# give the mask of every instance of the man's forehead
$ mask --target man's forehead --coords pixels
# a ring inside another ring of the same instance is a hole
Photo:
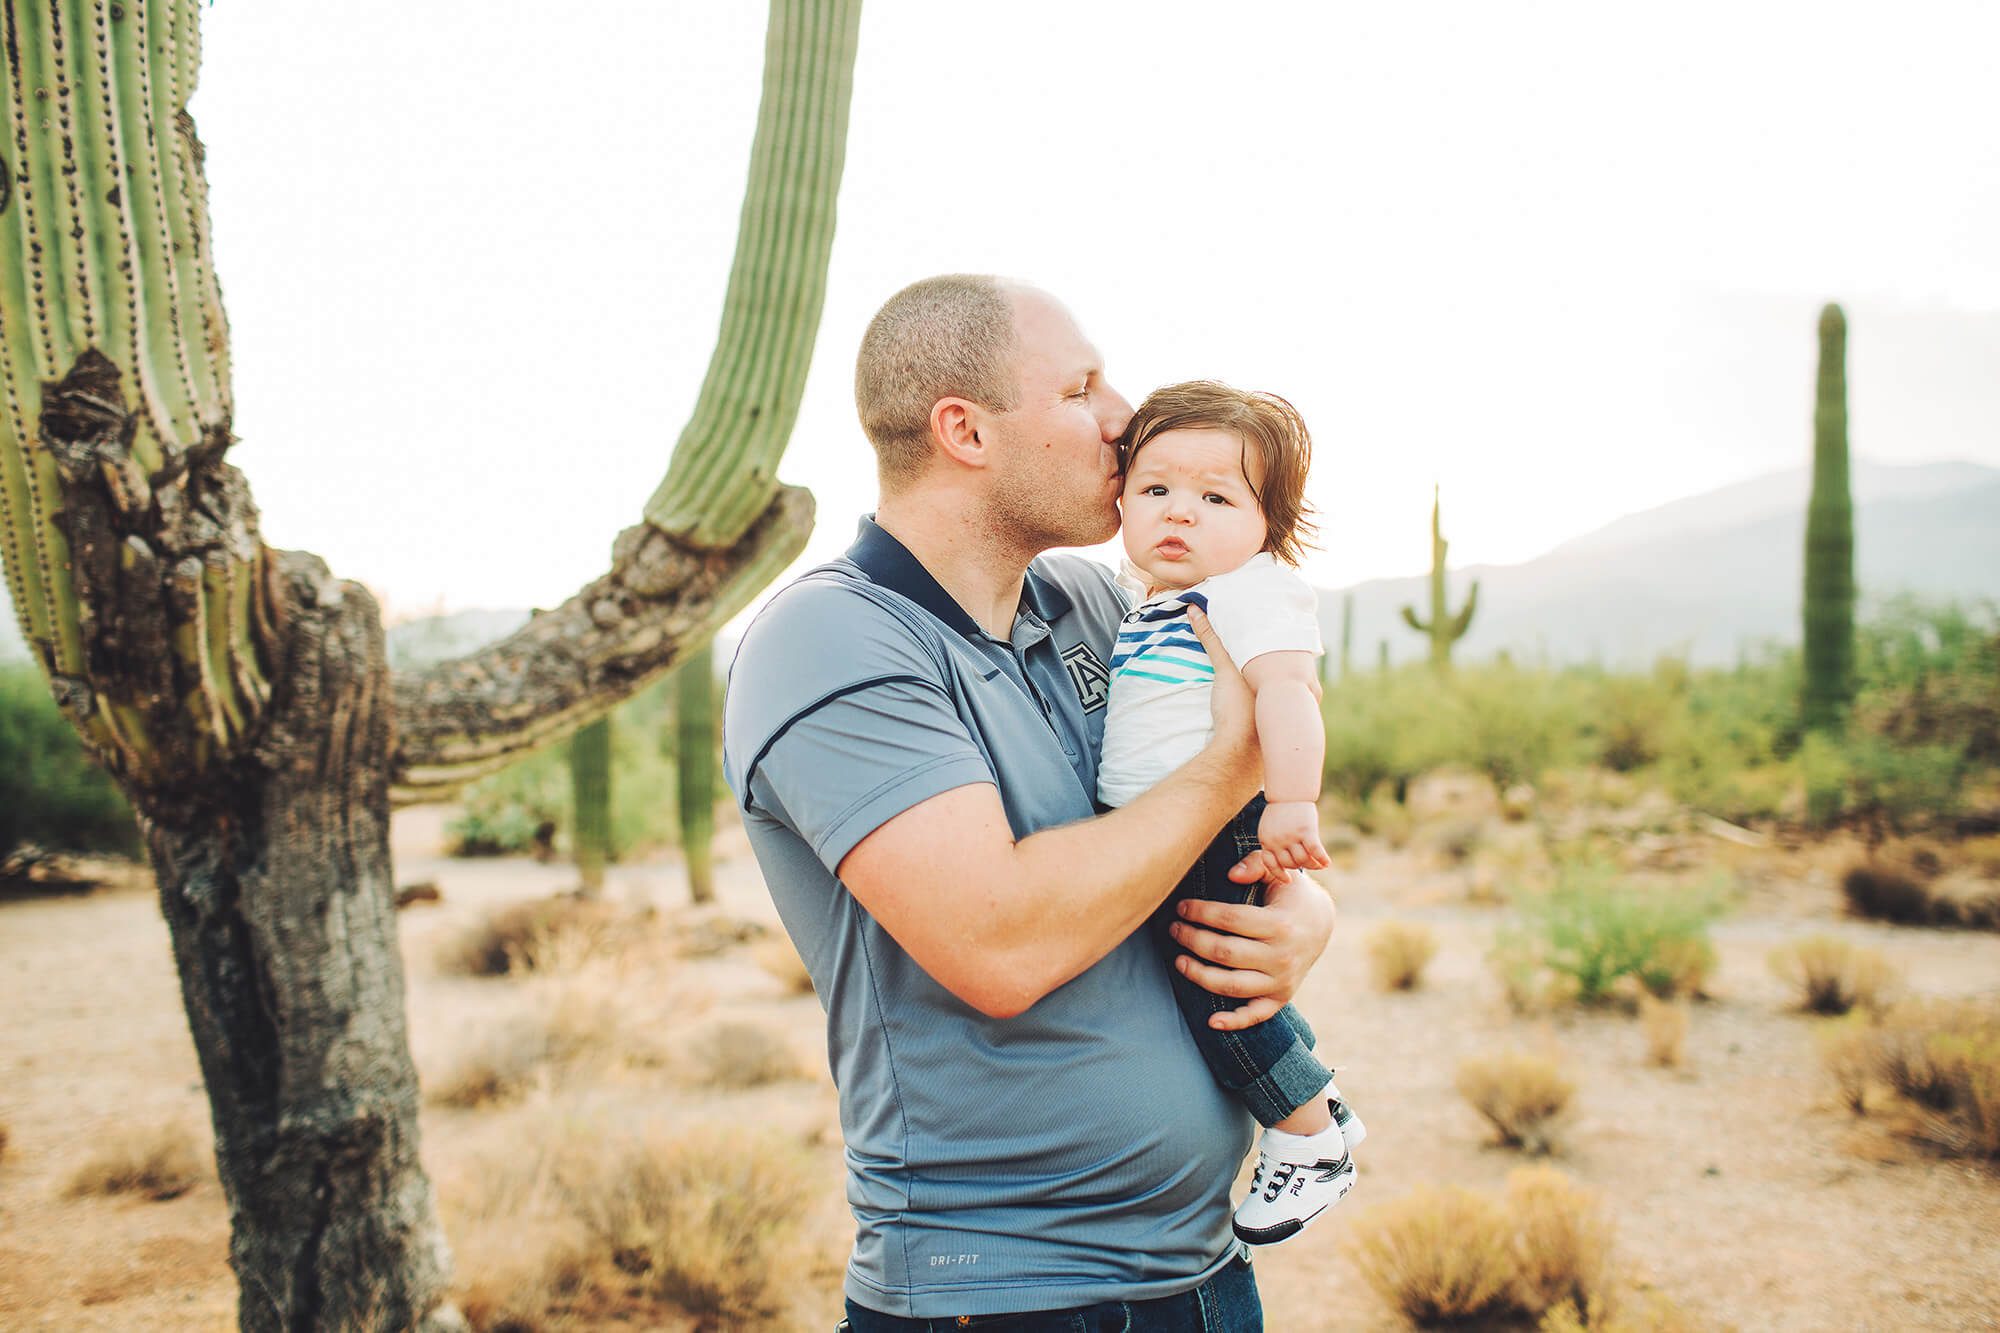
[[[1066,371],[1101,371],[1103,360],[1097,349],[1084,335],[1068,309],[1052,296],[1036,288],[1015,285],[1009,288],[1008,293],[1014,309],[1016,331],[1023,351],[1029,356]]]

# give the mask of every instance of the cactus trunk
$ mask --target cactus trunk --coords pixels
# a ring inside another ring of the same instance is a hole
[[[1354,596],[1350,590],[1343,597],[1339,666],[1341,679],[1345,680],[1351,672],[1351,647],[1352,643]]]
[[[1842,726],[1854,692],[1854,619],[1855,599],[1853,514],[1850,488],[1845,375],[1845,319],[1839,306],[1828,304],[1819,319],[1819,360],[1815,401],[1813,478],[1806,525],[1803,611],[1804,661],[1802,717],[1809,730],[1837,730]]]
[[[1431,666],[1441,672],[1450,670],[1452,646],[1467,632],[1476,609],[1479,586],[1477,580],[1472,583],[1465,606],[1455,615],[1448,613],[1447,605],[1446,566],[1448,543],[1442,536],[1440,501],[1435,489],[1432,523],[1432,565],[1430,573],[1430,616],[1427,621],[1419,617],[1414,607],[1404,605],[1401,613],[1408,626],[1428,637]]]
[[[573,853],[582,889],[588,895],[596,895],[602,890],[611,848],[612,716],[607,713],[578,729],[571,737],[568,759],[572,783],[572,831]]]
[[[698,904],[713,902],[712,849],[718,768],[713,649],[706,646],[684,663],[677,673],[676,718],[677,781],[681,841],[688,874],[691,900]]]

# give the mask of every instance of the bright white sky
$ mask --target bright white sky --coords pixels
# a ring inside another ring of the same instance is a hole
[[[873,308],[902,283],[941,270],[999,271],[1040,282],[1070,303],[1129,398],[1167,381],[1210,375],[1292,397],[1315,430],[1325,550],[1307,572],[1327,586],[1427,568],[1430,486],[1441,481],[1453,564],[1518,561],[1624,513],[1807,460],[1816,308],[1831,297],[1848,306],[1854,449],[1881,462],[2000,456],[2000,6],[1684,3],[1662,9],[1591,3],[954,3],[871,0],[865,14],[840,220],[817,359],[783,474],[819,496],[812,560],[841,550],[873,497],[872,467],[850,407],[852,351]],[[238,447],[274,544],[311,549],[382,594],[393,618],[446,607],[552,605],[605,568],[613,533],[637,519],[693,402],[718,321],[760,86],[762,4],[222,0],[203,11],[207,50],[194,112],[207,147],[217,261],[234,334]]]

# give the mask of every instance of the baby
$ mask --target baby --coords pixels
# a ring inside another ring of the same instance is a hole
[[[1188,607],[1201,607],[1255,694],[1255,717],[1264,765],[1264,791],[1217,835],[1154,920],[1170,969],[1179,949],[1167,931],[1182,897],[1251,901],[1259,887],[1233,884],[1226,872],[1247,856],[1258,855],[1263,871],[1321,869],[1331,864],[1319,837],[1317,812],[1324,744],[1316,660],[1321,651],[1314,595],[1294,568],[1312,531],[1303,494],[1312,444],[1298,412],[1284,399],[1200,380],[1159,389],[1139,407],[1123,437],[1123,539],[1138,605],[1124,617],[1116,644],[1099,775],[1099,799],[1107,808],[1125,805],[1199,751],[1209,735],[1212,665],[1187,623]],[[1193,1037],[1216,1078],[1265,1126],[1250,1194],[1235,1211],[1234,1232],[1248,1244],[1272,1244],[1296,1234],[1346,1194],[1356,1179],[1351,1153],[1366,1133],[1311,1050],[1313,1033],[1290,1004],[1262,1023],[1232,1032],[1211,1023],[1236,1002],[1205,991],[1172,969],[1172,983]]]

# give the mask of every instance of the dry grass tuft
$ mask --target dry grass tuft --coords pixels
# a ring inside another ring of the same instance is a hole
[[[754,950],[754,957],[760,969],[778,981],[788,993],[802,995],[814,993],[814,986],[807,968],[788,938],[781,935],[775,935],[760,942]]]
[[[1613,1229],[1598,1197],[1549,1167],[1530,1167],[1510,1173],[1504,1200],[1457,1187],[1422,1187],[1402,1199],[1375,1208],[1361,1217],[1349,1249],[1366,1282],[1393,1308],[1418,1326],[1518,1327],[1539,1317],[1548,1333],[1579,1333],[1583,1330],[1678,1329],[1681,1325],[1654,1317],[1657,1311],[1672,1311],[1663,1301],[1628,1316],[1614,1297],[1620,1276],[1614,1253]]]
[[[1517,1278],[1516,1303],[1523,1309],[1537,1314],[1564,1302],[1585,1312],[1606,1309],[1611,1302],[1615,1275],[1613,1263],[1613,1229],[1596,1194],[1574,1184],[1552,1166],[1518,1168],[1509,1174],[1506,1190],[1506,1210],[1513,1224]]]
[[[1351,1245],[1351,1255],[1365,1280],[1390,1307],[1420,1326],[1489,1317],[1509,1309],[1516,1285],[1512,1230],[1504,1208],[1489,1197],[1458,1187],[1421,1187],[1401,1199],[1379,1205],[1364,1215]]]
[[[805,1265],[797,1241],[797,1224],[814,1192],[814,1166],[795,1142],[736,1131],[702,1130],[684,1137],[607,1141],[582,1122],[572,1122],[536,1139],[537,1152],[515,1155],[483,1175],[460,1244],[461,1308],[480,1333],[614,1325],[661,1326],[668,1311],[697,1316],[706,1327],[767,1328]]]
[[[173,1123],[156,1126],[125,1126],[113,1132],[83,1164],[72,1173],[65,1190],[69,1197],[133,1193],[159,1202],[180,1196],[197,1183],[203,1172],[203,1158],[194,1134],[183,1124]]]
[[[1871,1026],[1852,1021],[1823,1039],[1822,1059],[1854,1111],[1866,1111],[1868,1087],[1880,1084],[1901,1101],[1897,1128],[1948,1153],[1973,1157],[2000,1158],[2000,1002],[1984,1001],[1911,1000],[1890,1008]]]
[[[760,1024],[738,1021],[725,1021],[703,1031],[683,1049],[682,1074],[689,1083],[715,1088],[738,1090],[804,1077],[804,1068],[795,1049],[781,1033]]]
[[[1460,1063],[1456,1083],[1461,1095],[1497,1129],[1501,1143],[1535,1154],[1546,1154],[1557,1148],[1559,1131],[1569,1109],[1576,1086],[1563,1074],[1555,1056],[1508,1049],[1489,1056],[1474,1056]]]
[[[1680,1067],[1684,1061],[1686,1036],[1689,1028],[1689,1006],[1682,1000],[1662,1001],[1642,991],[1638,998],[1638,1011],[1649,1063],[1662,1068]]]
[[[1379,925],[1368,938],[1367,947],[1376,986],[1384,991],[1411,990],[1421,985],[1423,971],[1438,951],[1436,935],[1430,928],[1421,924],[1391,921]]]
[[[641,1065],[656,1063],[649,1039],[636,1028],[615,975],[589,970],[568,975],[536,994],[532,1009],[479,1037],[436,1078],[424,1080],[432,1102],[460,1109],[478,1109],[514,1101],[538,1085],[551,1085],[582,1070],[595,1070],[618,1063]]]
[[[1767,957],[1772,973],[1799,992],[1800,1007],[1811,1012],[1838,1016],[1858,1007],[1873,1011],[1882,1008],[1901,976],[1879,951],[1827,934],[1815,934],[1774,950]]]
[[[0,1160],[4,1160],[8,1146],[10,1137],[9,1127],[4,1123],[0,1123]]]
[[[560,895],[552,898],[517,904],[497,910],[450,941],[440,951],[436,962],[440,973],[471,976],[497,976],[572,970],[593,957],[603,956],[620,938],[631,934],[635,922],[610,904],[573,895]]]

